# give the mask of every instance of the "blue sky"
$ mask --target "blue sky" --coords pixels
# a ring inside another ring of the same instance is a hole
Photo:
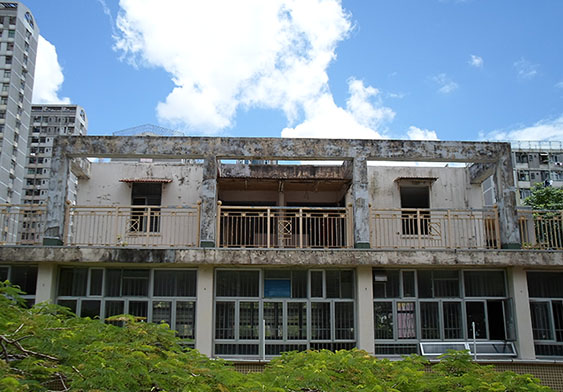
[[[46,41],[41,43],[35,102],[69,101],[84,106],[89,117],[89,134],[106,134],[147,123],[180,130],[190,135],[393,138],[457,140],[563,140],[563,1],[478,0],[348,0],[196,1],[104,0],[28,0],[23,2],[31,9]]]

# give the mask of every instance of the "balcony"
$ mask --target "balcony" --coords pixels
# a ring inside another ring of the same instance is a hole
[[[353,234],[351,208],[325,207],[254,207],[224,206],[219,202],[217,217],[218,246],[229,248],[348,248],[353,246]]]
[[[496,209],[469,209],[465,210],[453,209],[376,209],[372,208],[370,214],[370,226],[371,230],[370,241],[372,248],[411,249],[496,249],[500,248],[498,213]]]
[[[520,230],[520,234],[522,243],[522,248],[527,249],[556,250],[563,250],[563,210],[542,210],[518,209],[518,218]]]
[[[165,206],[68,206],[66,213],[65,226],[65,245],[74,246],[111,246],[134,247],[194,247],[199,245],[200,209],[199,205],[193,206],[169,207]]]
[[[0,204],[0,245],[41,245],[43,241],[43,230],[46,217],[46,210],[44,206],[34,205],[24,205]]]

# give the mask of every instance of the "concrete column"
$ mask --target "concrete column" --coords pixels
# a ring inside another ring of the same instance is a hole
[[[354,221],[354,246],[357,248],[370,248],[369,211],[369,206],[367,161],[365,157],[357,157],[353,159],[352,197]]]
[[[509,145],[507,145],[502,155],[500,155],[493,178],[497,192],[496,196],[499,213],[500,239],[502,248],[509,248],[517,249],[521,248],[521,242],[517,216],[516,211],[516,190],[514,182],[514,178],[511,154]]]
[[[217,210],[217,156],[209,156],[204,159],[203,181],[201,187],[201,198],[202,202],[201,209],[200,246],[203,247],[214,247],[216,238]]]
[[[526,360],[535,360],[535,355],[534,342],[532,328],[532,324],[529,300],[526,271],[520,267],[513,267],[508,269],[508,277],[509,291],[510,295],[513,299],[514,313],[513,321],[516,332],[516,347],[518,351],[518,358]]]
[[[368,352],[370,354],[374,355],[374,324],[373,301],[372,268],[369,266],[361,266],[356,269],[357,278],[356,279],[357,284],[356,288],[357,308],[357,347]]]
[[[214,329],[213,318],[213,301],[214,279],[214,271],[212,266],[200,266],[198,270],[197,285],[196,320],[195,332],[196,340],[195,348],[205,355],[209,357],[213,356],[213,333]]]
[[[64,233],[64,225],[66,201],[68,192],[69,164],[69,160],[64,150],[61,145],[57,143],[57,138],[55,138],[52,157],[51,159],[50,176],[47,203],[47,221],[44,239],[44,245],[62,245],[64,241],[63,237]]]
[[[54,303],[56,295],[56,277],[57,269],[55,264],[40,263],[38,266],[37,279],[36,291],[35,300],[36,303],[47,302]]]

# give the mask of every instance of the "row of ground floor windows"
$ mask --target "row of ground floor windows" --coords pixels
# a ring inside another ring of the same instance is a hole
[[[358,319],[366,314],[357,306],[355,269],[217,269],[214,276],[213,325],[215,355],[237,356],[276,355],[283,351],[316,348],[340,349],[354,347],[356,343]],[[399,354],[419,351],[418,344],[425,341],[434,342],[479,341],[511,341],[516,339],[512,301],[507,290],[507,279],[504,270],[447,270],[379,269],[372,270],[374,333],[377,354]],[[127,313],[155,323],[166,323],[176,330],[179,336],[192,342],[196,339],[197,269],[95,268],[61,267],[58,272],[56,301],[81,316],[105,319],[112,316]],[[533,336],[537,356],[563,356],[563,272],[529,271],[527,275]],[[29,304],[34,302],[38,267],[26,265],[0,266],[0,280],[10,280],[26,291],[25,297]]]

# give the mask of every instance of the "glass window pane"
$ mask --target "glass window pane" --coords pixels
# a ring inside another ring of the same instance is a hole
[[[103,295],[102,294],[102,290],[103,270],[101,269],[91,269],[90,272],[90,295],[95,296]]]
[[[88,269],[86,268],[61,268],[59,278],[58,296],[85,296],[86,292]]]
[[[421,298],[434,298],[433,292],[432,281],[432,271],[426,270],[418,271],[417,270],[418,290],[418,296]]]
[[[122,271],[119,269],[107,269],[105,272],[105,296],[110,297],[121,297],[121,275]]]
[[[393,339],[393,313],[392,302],[375,302],[374,305],[375,331],[375,339]]]
[[[355,335],[354,320],[354,302],[335,302],[335,340],[350,340],[354,339]]]
[[[239,339],[258,339],[259,319],[258,315],[259,313],[259,306],[258,302],[240,302],[239,307]]]
[[[149,274],[149,270],[143,270],[123,270],[122,287],[122,296],[148,296]]]
[[[73,313],[76,313],[77,300],[57,300],[57,304],[61,306],[69,308]]]
[[[124,302],[122,301],[106,301],[105,304],[105,318],[111,317],[112,316],[119,315],[124,313]]]
[[[373,283],[374,298],[398,298],[400,290],[399,289],[399,284],[400,280],[399,278],[400,270],[374,270],[373,273],[374,285]]]
[[[323,296],[323,275],[322,271],[311,271],[311,297],[316,298],[322,298]]]
[[[307,298],[307,271],[303,270],[304,271],[292,271],[292,298]]]
[[[421,302],[420,305],[421,339],[440,339],[439,312],[439,306],[438,302]]]
[[[177,271],[173,271],[155,270],[154,275],[153,296],[174,296],[176,291],[176,281],[175,276]]]
[[[340,298],[340,271],[329,270],[325,271],[326,287],[326,298]]]
[[[533,336],[535,340],[551,340],[552,336],[550,323],[549,306],[549,302],[531,302],[530,307],[532,322]]]
[[[8,278],[9,267],[5,266],[1,266],[0,269],[0,281],[3,282],[9,279]]]
[[[563,301],[552,301],[552,309],[554,321],[555,331],[555,339],[559,342],[563,342]]]
[[[185,339],[194,339],[195,335],[194,331],[195,329],[195,302],[191,301],[178,301],[176,304],[176,324],[175,329],[179,337]]]
[[[340,298],[355,298],[354,291],[354,272],[351,270],[345,270],[340,272],[341,282],[341,293]]]
[[[101,301],[97,300],[82,300],[81,303],[81,312],[80,316],[83,317],[98,318],[100,317],[100,313]]]
[[[415,303],[411,302],[397,302],[397,323],[398,339],[412,339],[416,338],[416,328],[415,307]]]
[[[291,281],[288,277],[288,279],[264,279],[264,297],[269,298],[277,297],[278,298],[289,298],[291,295]]]
[[[176,295],[182,297],[196,297],[197,271],[193,270],[187,270],[185,271],[176,271]]]
[[[217,285],[216,292],[216,296],[237,297],[259,297],[259,271],[245,271],[221,270],[216,273],[216,281]]]
[[[331,319],[330,314],[330,303],[313,302],[311,305],[311,334],[312,332],[311,340],[327,340],[331,339],[330,322]]]
[[[216,302],[215,333],[215,339],[234,339],[235,308],[235,302]]]
[[[457,302],[444,302],[443,305],[444,332],[444,339],[462,339],[462,326],[461,307],[461,303]]]
[[[441,297],[459,297],[459,275],[458,271],[433,271],[434,297],[438,298]]]
[[[288,335],[288,339],[295,340],[303,340],[307,339],[307,308],[306,303],[300,303],[291,302],[287,304],[288,309],[287,324]]]
[[[528,272],[527,276],[529,295],[531,297],[556,298],[563,298],[563,283],[563,273],[557,272]]]
[[[415,275],[414,271],[404,271],[402,272],[403,282],[403,297],[415,297],[415,279],[414,275]]]
[[[37,266],[12,266],[11,272],[11,276],[10,280],[12,284],[20,286],[21,290],[30,295],[34,295],[36,291],[37,275]]]
[[[464,282],[465,294],[466,296],[497,297],[502,297],[506,296],[504,273],[503,271],[464,271]]]
[[[129,309],[128,313],[131,315],[135,316],[143,321],[146,321],[148,313],[148,302],[146,301],[130,301],[129,304]]]
[[[283,339],[283,303],[279,302],[265,302],[263,305],[264,318],[265,322],[265,338],[273,340],[279,340]]]
[[[152,314],[152,322],[157,324],[164,323],[171,325],[171,302],[167,301],[154,301],[152,307],[153,305]]]

